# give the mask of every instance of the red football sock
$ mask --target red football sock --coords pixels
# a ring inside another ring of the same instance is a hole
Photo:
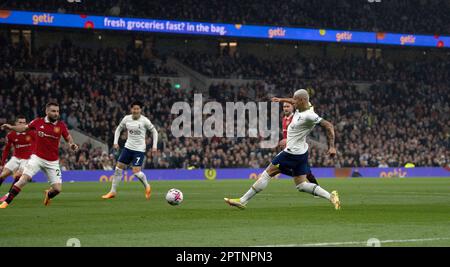
[[[14,178],[14,181],[13,181],[9,190],[11,190],[15,184],[16,183],[19,181],[20,177],[18,178]]]
[[[56,191],[52,189],[51,188],[49,192],[48,190],[48,194],[47,194],[50,199],[54,198],[55,196],[59,194],[59,191]]]
[[[18,187],[14,185],[13,185],[9,192],[9,194],[6,200],[4,201],[9,204],[10,204],[15,197],[20,193],[21,189]]]

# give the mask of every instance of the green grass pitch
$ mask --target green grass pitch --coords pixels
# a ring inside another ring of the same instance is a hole
[[[68,183],[63,184],[64,192],[53,201],[51,206],[45,208],[42,203],[43,191],[48,185],[40,183],[29,184],[8,208],[0,211],[2,225],[0,236],[0,246],[65,246],[68,238],[78,238],[83,246],[258,246],[285,245],[366,246],[365,242],[370,238],[376,238],[382,241],[381,246],[450,246],[450,178],[424,178],[360,179],[319,179],[319,183],[329,191],[337,189],[341,197],[342,211],[335,211],[329,201],[315,198],[308,194],[297,192],[291,180],[273,180],[265,191],[257,195],[248,205],[247,210],[239,210],[224,204],[223,197],[238,197],[250,187],[253,181],[249,180],[203,181],[151,181],[153,192],[149,202],[144,199],[144,190],[139,182],[121,183],[117,198],[105,201],[99,197],[109,190],[110,184],[96,182]],[[184,192],[184,202],[179,206],[173,207],[165,202],[165,193],[171,188],[178,188]],[[9,184],[3,184],[0,190],[2,194],[9,188]]]

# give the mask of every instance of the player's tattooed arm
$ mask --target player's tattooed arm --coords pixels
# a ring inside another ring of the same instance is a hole
[[[282,98],[274,97],[270,100],[273,102],[282,102],[282,103],[284,102],[289,103],[293,105],[295,105],[296,102],[295,101],[293,98]]]
[[[328,152],[329,156],[333,157],[336,155],[335,140],[335,135],[334,128],[333,124],[326,120],[322,119],[322,120],[320,123],[321,126],[325,128],[327,137],[328,147]]]
[[[29,129],[28,125],[17,125],[3,124],[1,127],[2,130],[10,130],[18,132],[23,132],[28,130]]]

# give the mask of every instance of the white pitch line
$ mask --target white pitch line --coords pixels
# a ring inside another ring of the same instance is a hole
[[[349,241],[347,242],[330,242],[320,243],[298,244],[294,244],[276,245],[272,245],[252,246],[253,247],[304,247],[325,246],[335,246],[348,245],[367,244],[367,241]],[[446,240],[450,240],[450,237],[446,237],[442,238],[436,238],[414,239],[392,240],[380,240],[380,243],[397,243],[418,242],[431,241]]]

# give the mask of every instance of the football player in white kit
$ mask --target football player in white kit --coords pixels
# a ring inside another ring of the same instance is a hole
[[[112,186],[110,192],[102,196],[103,199],[107,199],[114,198],[117,193],[117,187],[121,180],[123,175],[123,171],[131,163],[133,175],[141,181],[145,188],[145,195],[146,199],[149,199],[151,194],[151,187],[148,182],[146,175],[142,172],[141,167],[144,162],[146,143],[146,134],[147,130],[151,131],[153,140],[152,152],[157,152],[158,133],[157,131],[149,119],[141,114],[143,105],[140,101],[136,101],[131,104],[131,115],[126,115],[121,121],[115,132],[114,139],[114,148],[119,150],[118,140],[123,129],[128,130],[128,137],[124,147],[118,159],[112,181]]]
[[[306,90],[300,89],[295,92],[293,98],[272,98],[272,102],[285,102],[293,104],[296,110],[293,118],[288,128],[286,148],[277,155],[248,191],[240,198],[235,199],[225,198],[225,202],[232,206],[244,209],[249,200],[257,194],[266,188],[271,178],[276,175],[282,172],[286,173],[287,171],[291,172],[297,189],[301,192],[306,192],[329,200],[334,206],[336,210],[340,209],[340,201],[337,191],[330,192],[331,194],[316,184],[311,183],[307,181],[306,175],[308,171],[308,145],[306,141],[306,137],[313,129],[316,125],[320,125],[326,129],[328,144],[328,155],[332,157],[336,156],[334,127],[331,123],[321,118],[310,108],[309,101],[309,95]]]

